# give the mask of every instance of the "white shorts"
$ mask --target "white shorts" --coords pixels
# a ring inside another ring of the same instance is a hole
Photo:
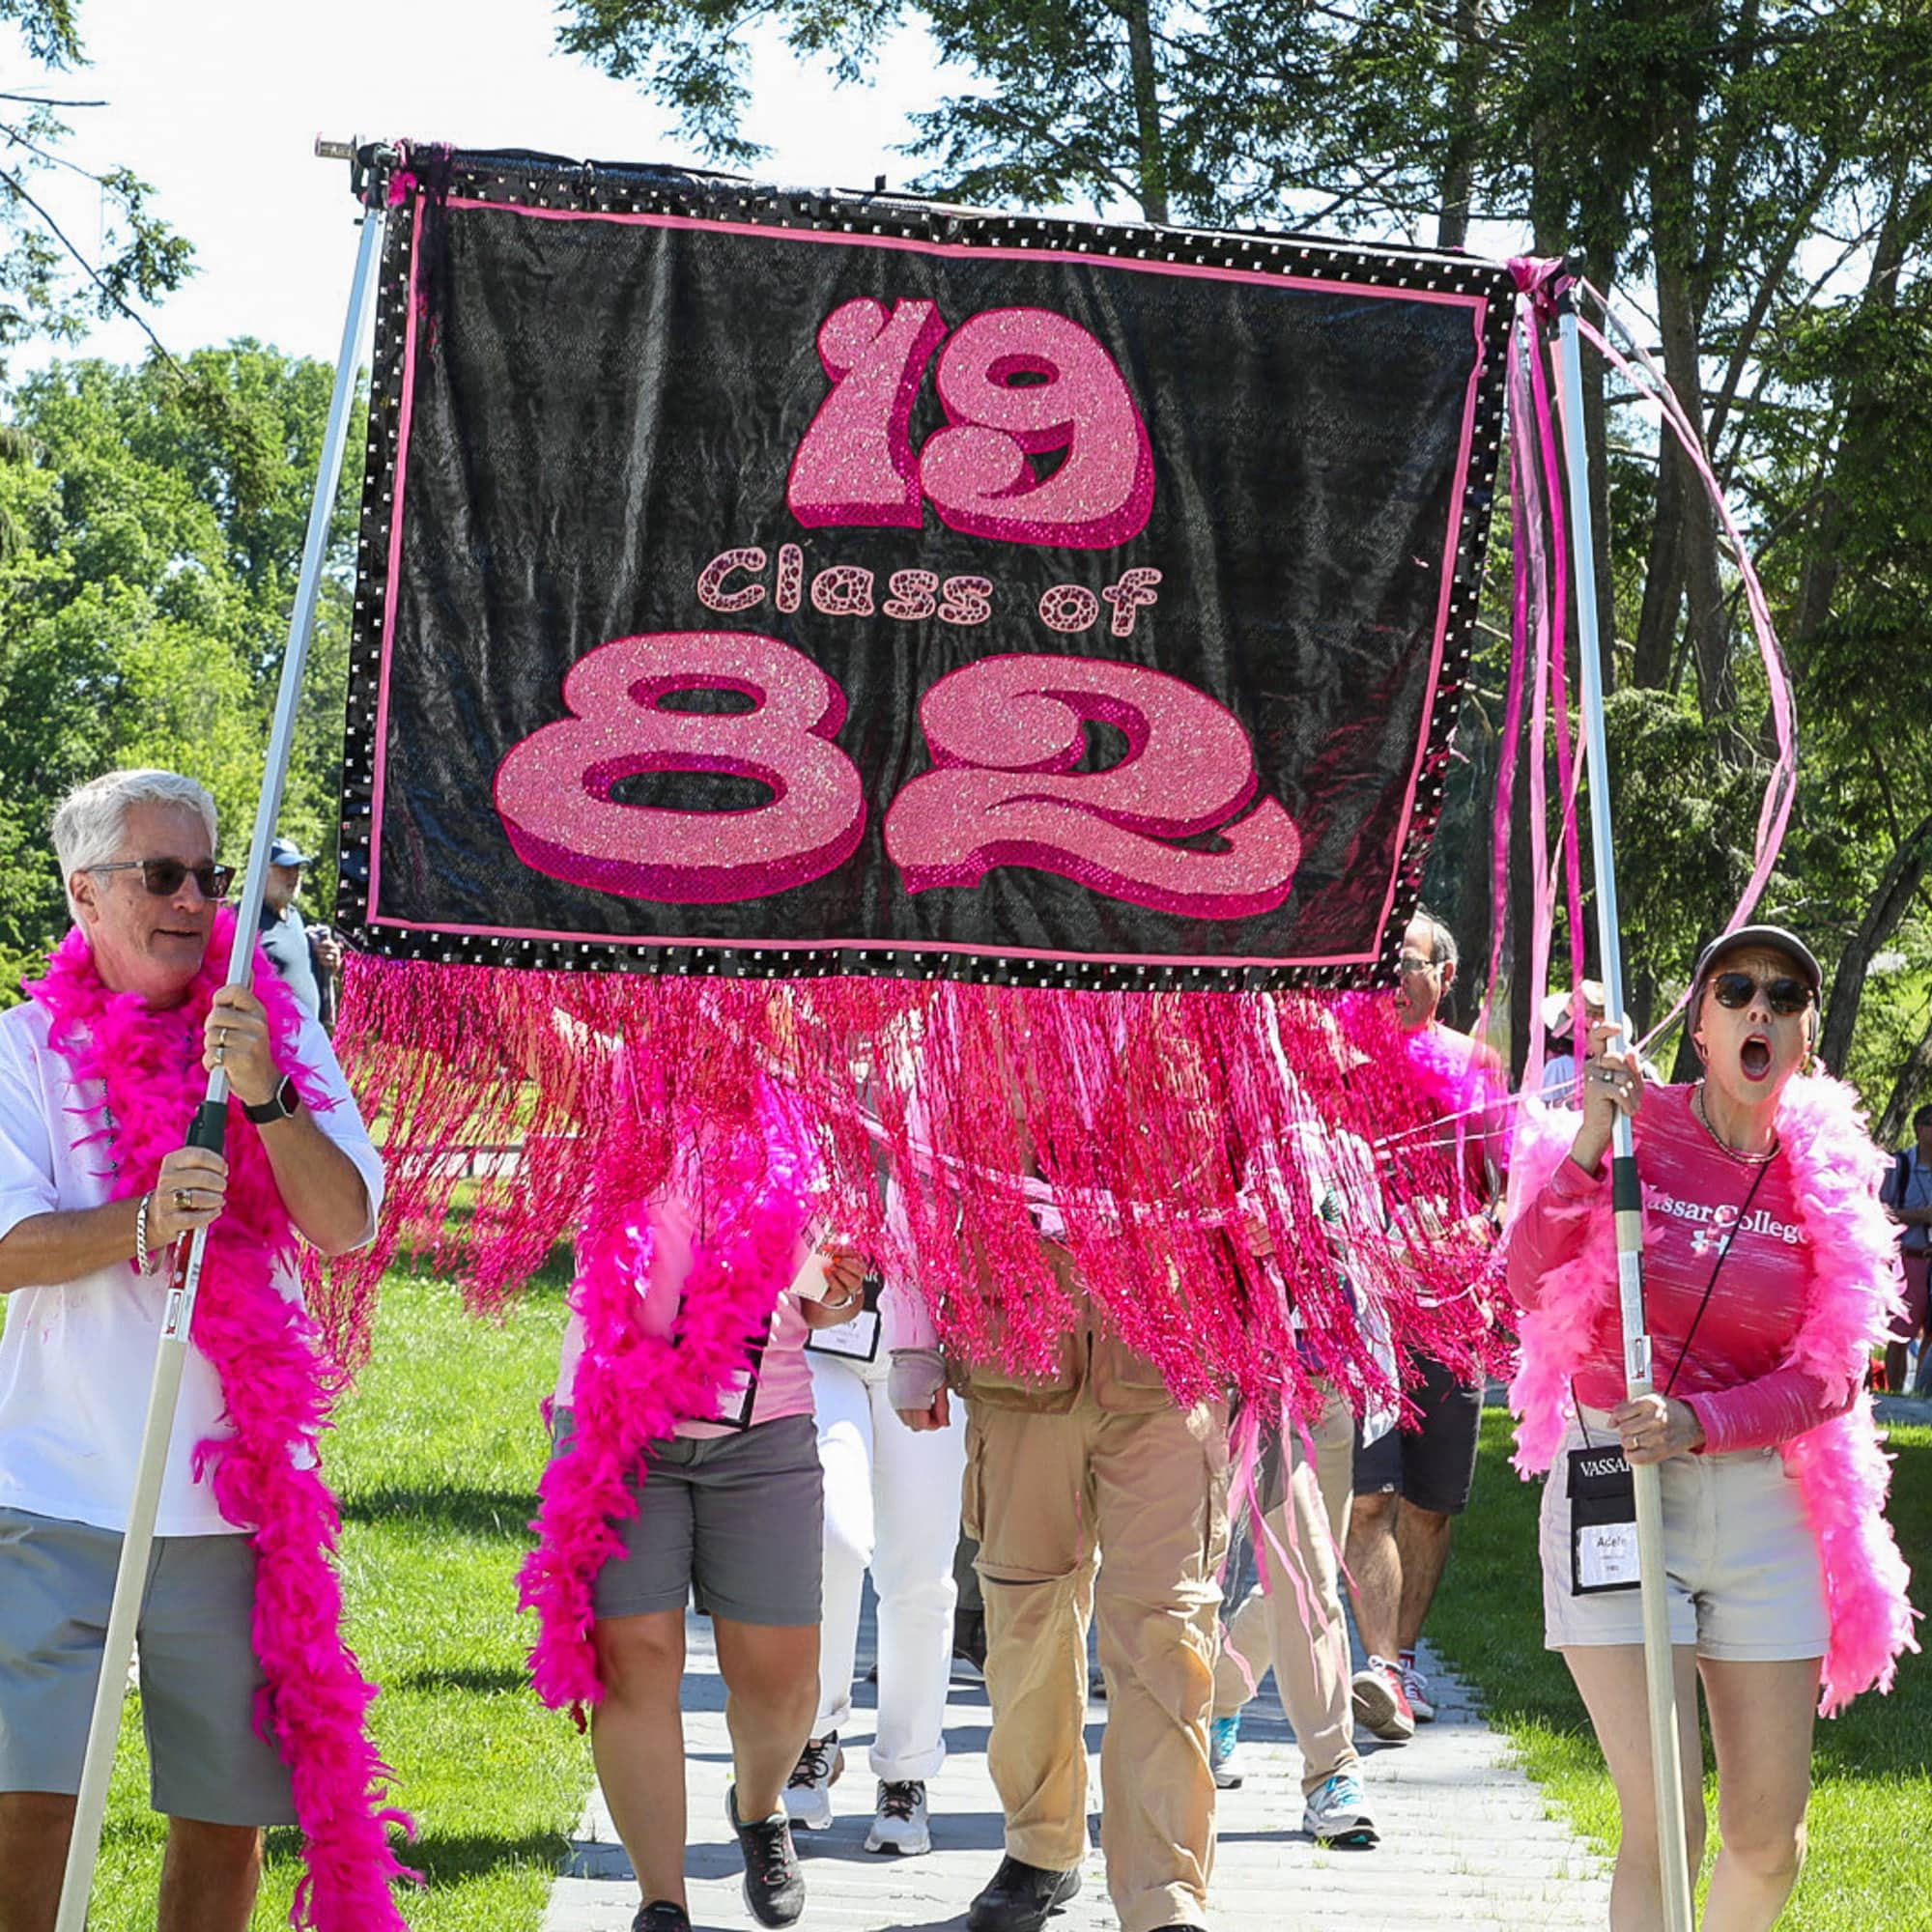
[[[1713,1660],[1751,1662],[1794,1661],[1822,1657],[1828,1648],[1829,1617],[1817,1543],[1804,1517],[1798,1483],[1786,1474],[1781,1455],[1776,1448],[1673,1458],[1660,1464],[1670,1640]],[[1540,1527],[1547,1648],[1642,1644],[1640,1594],[1636,1588],[1578,1596],[1573,1593],[1567,1451],[1585,1442],[1574,1421],[1546,1482]],[[1605,1416],[1584,1408],[1593,1444],[1616,1441]]]

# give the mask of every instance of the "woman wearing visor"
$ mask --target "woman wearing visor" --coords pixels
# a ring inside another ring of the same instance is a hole
[[[1519,1200],[1507,1246],[1507,1283],[1521,1311],[1519,1466],[1549,1472],[1540,1523],[1547,1643],[1564,1654],[1604,1749],[1623,1811],[1610,1924],[1622,1932],[1662,1924],[1629,1463],[1658,1464],[1691,1869],[1696,1871],[1705,1833],[1696,1695],[1701,1683],[1717,1757],[1720,1847],[1708,1893],[1705,1932],[1744,1932],[1775,1923],[1803,1863],[1814,1707],[1829,1715],[1871,1684],[1886,1689],[1911,1632],[1905,1570],[1882,1513],[1888,1478],[1863,1388],[1869,1351],[1889,1330],[1898,1296],[1895,1236],[1875,1198],[1884,1162],[1865,1134],[1851,1090],[1809,1068],[1819,1023],[1820,967],[1806,945],[1785,929],[1756,924],[1722,935],[1696,961],[1686,1022],[1703,1072],[1692,1084],[1645,1087],[1634,1053],[1609,1054],[1610,1025],[1592,1025],[1582,1112],[1536,1107],[1516,1144]],[[1643,1196],[1645,1301],[1657,1393],[1627,1401],[1607,1158],[1616,1112],[1631,1114]]]

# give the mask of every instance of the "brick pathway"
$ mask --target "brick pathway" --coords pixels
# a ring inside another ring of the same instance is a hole
[[[1367,1787],[1384,1840],[1374,1852],[1322,1850],[1300,1833],[1299,1761],[1269,1682],[1243,1719],[1245,1784],[1221,1798],[1211,1916],[1216,1932],[1412,1932],[1454,1926],[1461,1932],[1574,1932],[1607,1923],[1607,1877],[1602,1862],[1557,1819],[1440,1665],[1426,1657],[1440,1717],[1404,1747],[1363,1741]],[[967,1903],[996,1866],[1002,1848],[999,1811],[984,1756],[989,1714],[982,1685],[955,1681],[948,1713],[949,1765],[932,1785],[935,1851],[925,1858],[896,1861],[863,1851],[873,1787],[865,1761],[870,1689],[862,1685],[846,1772],[833,1795],[847,1810],[826,1833],[798,1833],[810,1895],[800,1932],[934,1932],[961,1925]],[[687,1858],[694,1926],[704,1932],[740,1932],[754,1926],[740,1896],[738,1854],[723,1816],[729,1754],[708,1624],[692,1618],[685,1697],[692,1839]],[[594,1788],[568,1868],[556,1884],[542,1932],[627,1932],[639,1899],[627,1861]],[[1049,1932],[1117,1932],[1097,1848],[1089,1857],[1081,1897],[1053,1918]],[[1089,1747],[1096,1761],[1105,1704],[1090,1706]],[[860,1668],[871,1658],[869,1607]]]

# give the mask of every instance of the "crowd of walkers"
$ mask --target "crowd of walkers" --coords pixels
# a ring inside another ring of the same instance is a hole
[[[630,1492],[592,1539],[586,1612],[601,1695],[590,1718],[596,1770],[640,1885],[639,1932],[687,1932],[681,1677],[690,1606],[712,1619],[734,1761],[728,1811],[757,1920],[790,1925],[806,1906],[792,1831],[829,1825],[848,1760],[861,1595],[868,1571],[879,1602],[868,1851],[916,1856],[944,1830],[945,1714],[961,1534],[973,1544],[1005,1853],[968,1912],[971,1932],[1033,1932],[1079,1889],[1088,1845],[1089,1636],[1105,1679],[1101,1851],[1122,1932],[1208,1925],[1218,1791],[1240,1782],[1239,1717],[1270,1671],[1302,1757],[1302,1811],[1280,1826],[1366,1853],[1379,1841],[1353,1731],[1402,1743],[1435,1716],[1416,1648],[1471,1489],[1484,1390],[1385,1333],[1364,1300],[1360,1342],[1405,1380],[1408,1412],[1357,1408],[1310,1341],[1318,1415],[1239,1417],[1216,1398],[1181,1404],[1086,1292],[1048,1188],[1038,1188],[1034,1234],[1076,1315],[1051,1369],[1027,1378],[943,1350],[923,1294],[821,1227],[795,1240],[763,1345],[711,1413],[683,1415],[619,1472]],[[1813,1713],[1885,1681],[1910,1631],[1863,1382],[1903,1306],[1879,1166],[1846,1090],[1809,1070],[1823,976],[1802,939],[1755,925],[1719,938],[1693,964],[1687,1021],[1702,1076],[1657,1083],[1594,1002],[1579,1001],[1573,1065],[1536,1100],[1463,1126],[1461,1207],[1495,1245],[1488,1285],[1520,1343],[1520,1452],[1546,1483],[1540,1550],[1548,1643],[1566,1658],[1624,1807],[1611,1921],[1622,1932],[1656,1923],[1657,1874],[1630,1468],[1659,1466],[1692,1860],[1704,1831],[1697,1696],[1710,1714],[1722,1840],[1704,1922],[1718,1932],[1771,1926],[1802,1863]],[[172,774],[119,773],[74,793],[54,827],[75,925],[58,983],[0,1018],[0,1932],[50,1932],[172,1242],[233,1208],[234,1175],[278,1200],[276,1228],[335,1253],[371,1236],[383,1175],[321,1026],[298,1004],[213,984],[207,962],[225,883],[208,794]],[[257,1553],[198,1472],[233,1429],[238,1390],[196,1359],[166,1480],[139,1647],[156,1806],[171,1819],[158,1925],[240,1932],[255,1893],[261,1827],[293,1817],[289,1768],[252,1721],[266,1679],[249,1643]],[[668,1337],[715,1242],[701,1171],[718,1151],[694,1145],[591,1267],[616,1271],[639,1334]],[[1626,1399],[1607,1157],[1618,1113],[1635,1122],[1657,1394]],[[554,1499],[608,1445],[615,1346],[588,1301],[572,1316],[552,1409]],[[1458,967],[1453,934],[1425,912],[1406,930],[1397,1001],[1404,1033],[1479,1066],[1487,1052],[1439,1018]],[[1377,1212],[1375,1150],[1334,1134],[1315,1207],[1346,1278],[1350,1226]],[[157,1107],[188,1115],[205,1066],[226,1068],[242,1119],[229,1159],[134,1133]],[[91,1038],[133,1015],[147,1030],[140,1066],[103,1069]],[[1224,1604],[1232,1545],[1246,1541],[1267,1583]],[[1887,1184],[1906,1228],[1932,1223],[1908,1163]],[[276,1295],[300,1297],[291,1245],[259,1249]],[[1231,1442],[1247,1441],[1253,1477],[1231,1486]],[[1347,1598],[1367,1658],[1351,1672]]]

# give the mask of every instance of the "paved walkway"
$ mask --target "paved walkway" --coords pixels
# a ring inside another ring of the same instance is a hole
[[[1367,1790],[1384,1838],[1372,1852],[1323,1850],[1300,1833],[1299,1760],[1269,1682],[1244,1717],[1242,1747],[1247,1776],[1242,1789],[1222,1794],[1211,1915],[1216,1932],[1577,1932],[1607,1923],[1607,1878],[1602,1863],[1555,1818],[1438,1662],[1426,1657],[1440,1717],[1404,1747],[1364,1743]],[[798,1833],[810,1895],[800,1932],[934,1932],[962,1925],[967,1903],[999,1862],[1001,1817],[984,1758],[989,1716],[983,1686],[955,1680],[949,1708],[950,1762],[933,1785],[934,1852],[911,1861],[869,1856],[863,1850],[873,1787],[865,1761],[871,1687],[861,1685],[859,1721],[847,1737],[847,1769],[833,1796],[847,1810],[826,1833]],[[685,1699],[691,1816],[688,1859],[693,1924],[702,1932],[739,1932],[754,1927],[739,1892],[740,1862],[723,1812],[730,1757],[708,1623],[692,1618]],[[554,1892],[542,1932],[627,1932],[639,1899],[628,1862],[594,1788],[568,1868]],[[1117,1932],[1097,1848],[1089,1855],[1082,1895],[1053,1918],[1049,1932]],[[1090,1706],[1088,1737],[1097,1793],[1097,1754],[1106,1706]],[[869,1595],[860,1669],[871,1662]]]

